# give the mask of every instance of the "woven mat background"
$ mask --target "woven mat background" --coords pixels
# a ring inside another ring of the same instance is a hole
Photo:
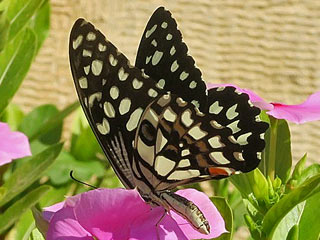
[[[147,21],[153,12],[161,4],[171,11],[176,19],[191,53],[202,71],[206,81],[218,83],[235,83],[242,87],[252,89],[268,101],[296,104],[305,100],[308,95],[320,89],[320,1],[308,0],[249,0],[245,1],[233,0],[178,0],[174,1],[118,0],[51,0],[52,11],[50,35],[33,64],[31,70],[15,98],[14,102],[22,105],[24,110],[29,111],[34,107],[46,103],[56,103],[60,109],[77,99],[70,72],[68,60],[68,44],[69,32],[74,21],[79,17],[84,17],[95,24],[133,63],[139,41]],[[310,161],[318,161],[320,151],[318,139],[320,138],[319,121],[300,125],[291,124],[292,134],[293,150],[295,161],[308,151]],[[68,118],[65,138],[70,128],[71,118]]]

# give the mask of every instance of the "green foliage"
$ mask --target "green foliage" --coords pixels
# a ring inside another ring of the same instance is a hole
[[[5,109],[17,90],[21,84],[29,69],[32,61],[34,57],[36,49],[36,38],[34,33],[30,28],[26,28],[23,32],[22,30],[13,41],[6,45],[5,49],[1,52],[0,57],[0,94],[1,98],[0,105],[0,114]]]
[[[19,219],[20,215],[29,209],[36,204],[39,200],[50,188],[49,186],[43,185],[31,191],[18,200],[5,210],[0,216],[0,234],[4,232],[6,230],[13,224],[14,224],[17,219]]]
[[[42,176],[44,170],[48,168],[58,156],[62,148],[62,144],[53,145],[42,152],[34,156],[29,159],[13,172],[11,176],[7,180],[0,188],[0,207],[7,203],[19,194],[25,190],[38,179]]]

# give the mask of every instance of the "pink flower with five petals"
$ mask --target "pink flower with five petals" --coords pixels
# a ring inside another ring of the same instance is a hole
[[[136,190],[114,189],[97,189],[68,198],[65,202],[54,205],[45,209],[43,216],[49,223],[49,227],[46,240],[69,240],[82,239],[80,240],[105,239],[122,240],[124,239],[137,240],[163,239],[173,240],[196,239],[209,239],[217,237],[226,231],[223,219],[216,208],[205,194],[193,189],[178,190],[176,193],[194,202],[204,214],[208,221],[211,227],[211,233],[207,235],[202,234],[195,230],[184,218],[172,211],[161,218],[165,212],[163,207],[152,207],[144,201]]]

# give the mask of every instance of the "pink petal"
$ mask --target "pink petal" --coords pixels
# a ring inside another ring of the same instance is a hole
[[[62,202],[55,204],[51,206],[44,208],[44,210],[42,214],[43,218],[47,221],[50,222],[54,214],[58,211],[64,207],[65,203],[66,202]]]
[[[68,206],[68,204],[65,204],[64,207],[59,210],[55,213],[51,219],[49,227],[46,238],[48,240],[92,240],[94,239],[91,234],[86,231],[78,222],[75,218],[74,212],[72,206]]]
[[[75,208],[75,214],[80,224],[89,232],[100,239],[129,239],[130,228],[136,217],[145,214],[150,211],[150,207],[142,200],[138,192],[134,190],[116,189],[99,189],[81,194],[81,198]]]
[[[298,124],[306,122],[320,120],[320,92],[316,92],[308,97],[308,99],[304,102],[300,104],[294,105],[289,105],[278,103],[273,103],[274,107],[274,109],[270,111],[266,112],[270,115],[278,119],[285,119]]]
[[[254,105],[259,108],[263,110],[271,110],[273,109],[273,105],[265,101],[255,93],[252,91],[248,89],[244,89],[237,86],[238,85],[230,84],[217,84],[207,83],[207,87],[208,89],[212,88],[221,87],[226,87],[230,86],[235,88],[239,91],[245,93],[249,95],[249,98]]]
[[[210,225],[210,235],[201,234],[196,230],[182,217],[176,213],[170,210],[171,215],[176,221],[186,236],[190,239],[210,239],[215,238],[219,236],[223,233],[228,232],[225,228],[225,223],[222,217],[217,209],[210,200],[207,195],[194,189],[183,189],[185,190],[180,190],[176,192],[178,194],[186,198],[194,203],[202,212],[208,221]]]
[[[157,234],[161,240],[189,240],[184,234],[178,225],[173,218],[166,213],[163,207],[154,207],[146,214],[140,216],[133,224],[131,228],[130,237],[131,240],[137,239],[142,240],[157,239]],[[159,227],[157,229],[157,222]]]
[[[31,155],[30,147],[29,144],[28,139],[23,133],[19,132],[12,132],[9,127],[8,124],[0,122],[0,166],[10,162],[12,161],[12,159],[20,158]]]

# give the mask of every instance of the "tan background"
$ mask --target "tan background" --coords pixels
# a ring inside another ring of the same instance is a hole
[[[208,82],[222,83],[234,83],[245,88],[250,88],[269,101],[295,104],[303,101],[313,92],[320,90],[320,1],[308,0],[249,0],[245,1],[237,0],[202,0],[198,1],[186,0],[168,1],[122,0],[52,0],[51,33],[32,66],[31,70],[15,98],[14,102],[22,105],[27,112],[35,106],[46,103],[53,103],[62,108],[76,99],[76,95],[69,68],[68,57],[68,39],[71,26],[78,17],[83,17],[92,22],[133,62],[141,35],[148,20],[152,13],[161,4],[171,11],[176,19],[191,53],[202,70],[204,77]],[[310,161],[318,161],[320,132],[319,130],[320,122],[315,122],[302,125],[291,124],[293,141],[294,159],[300,158],[304,152],[308,152]]]

